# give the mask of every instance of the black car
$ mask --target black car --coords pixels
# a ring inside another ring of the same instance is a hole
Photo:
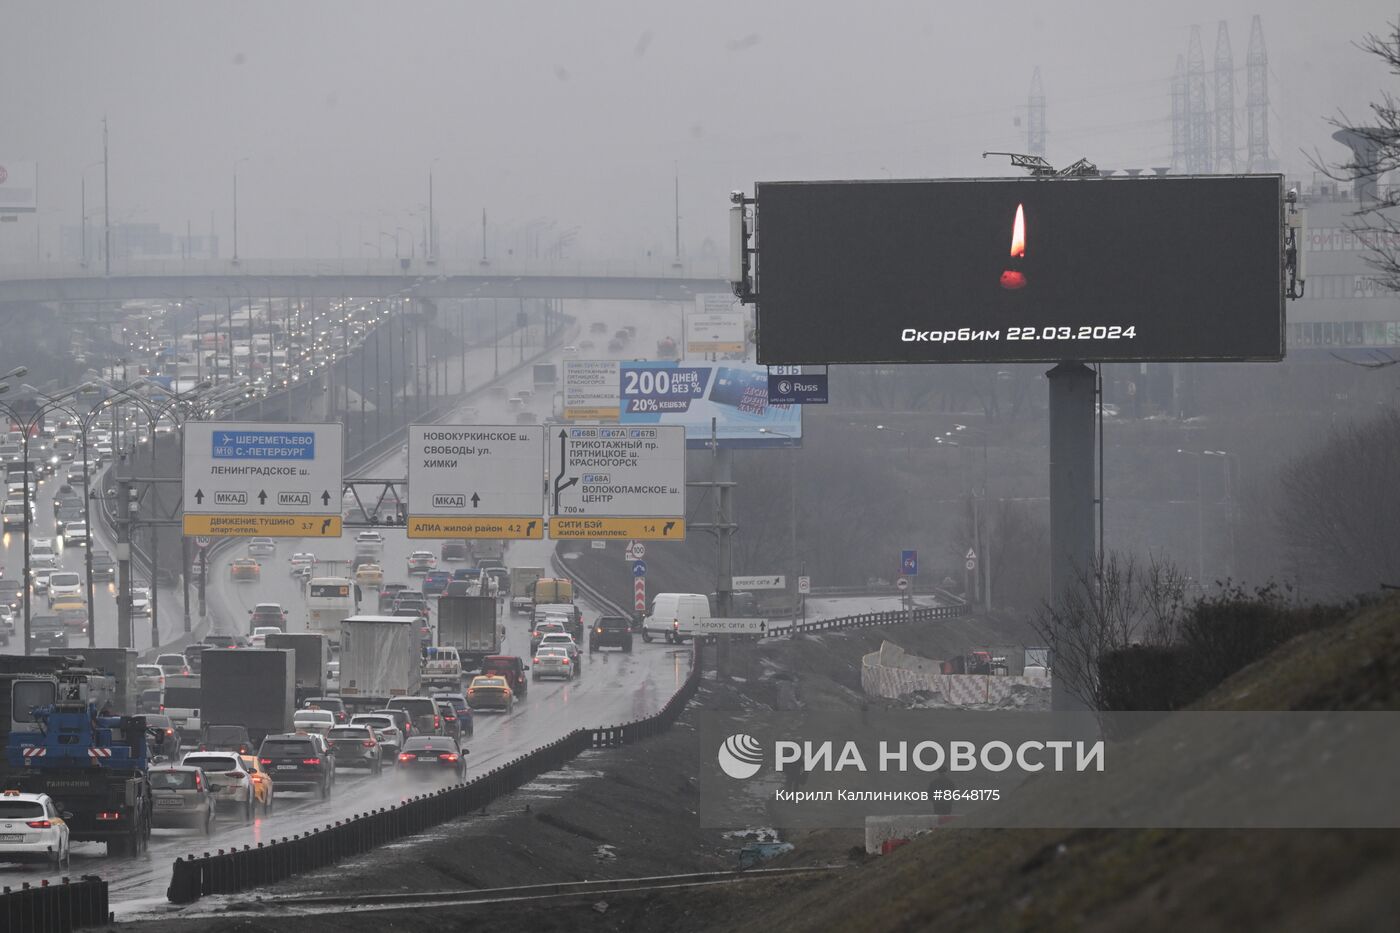
[[[381,762],[382,748],[371,727],[363,725],[332,726],[327,735],[327,739],[335,755],[335,762],[338,767],[362,767],[377,775],[381,773],[382,761]]]
[[[623,616],[601,616],[594,625],[588,640],[589,653],[593,653],[604,647],[616,647],[627,653],[632,651],[633,636],[630,621]]]
[[[202,644],[194,644],[185,647],[182,653],[186,659],[187,666],[189,667],[191,674],[197,675],[202,672],[202,657],[203,651],[209,646]]]
[[[199,746],[199,751],[227,751],[242,754],[252,754],[253,742],[246,728],[241,725],[205,725]]]
[[[451,703],[434,697],[434,702],[438,712],[443,734],[447,735],[459,741],[462,734],[463,726],[456,707]]]
[[[260,764],[271,776],[277,788],[289,787],[314,788],[322,798],[329,796],[335,777],[335,754],[320,736],[301,734],[283,734],[266,737],[263,741],[258,754]]]
[[[241,636],[218,633],[211,633],[204,638],[203,642],[206,646],[216,648],[241,648],[248,647],[248,641]]]
[[[111,580],[115,578],[116,570],[116,562],[107,550],[94,550],[91,552],[92,574],[93,578]]]
[[[37,651],[41,651],[46,648],[69,648],[67,628],[61,617],[54,615],[37,615],[30,618],[33,648]]]
[[[0,602],[7,606],[13,611],[19,611],[21,604],[21,598],[22,584],[17,580],[0,580]]]
[[[442,561],[464,561],[469,559],[470,554],[467,541],[461,540],[450,540],[443,543],[440,550],[440,556]]]
[[[410,773],[428,776],[445,773],[455,776],[459,781],[465,774],[465,764],[463,759],[467,752],[450,736],[414,736],[406,741],[398,754],[398,764],[400,769]]]
[[[149,749],[152,756],[162,756],[173,761],[179,758],[180,740],[178,731],[169,716],[158,713],[146,713],[145,718]]]
[[[465,734],[469,736],[474,735],[474,720],[472,711],[466,700],[465,695],[460,693],[449,694],[433,693],[432,697],[440,707],[444,705],[450,706],[455,712],[458,724],[458,736]]]

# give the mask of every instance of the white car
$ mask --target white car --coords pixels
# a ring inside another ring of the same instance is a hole
[[[197,767],[203,769],[209,788],[209,796],[217,811],[222,806],[226,808],[231,805],[237,813],[240,809],[245,820],[252,820],[256,797],[251,778],[239,754],[235,752],[190,752],[185,755],[181,762],[182,766]]]
[[[336,725],[334,712],[328,710],[299,710],[294,713],[293,720],[293,731],[318,734],[324,736]]]
[[[57,558],[54,541],[52,538],[43,537],[45,538],[32,538],[30,547],[31,565],[35,558]]]
[[[275,626],[260,626],[255,627],[250,637],[250,647],[255,648],[266,648],[266,639],[269,634],[273,634],[282,633],[282,628]]]
[[[383,746],[392,746],[394,761],[403,743],[403,736],[393,716],[382,714],[356,714],[350,718],[348,725],[359,725],[368,726],[373,729],[377,740]],[[384,754],[385,759],[389,758],[390,753],[386,750]]]
[[[164,690],[166,679],[164,671],[158,664],[138,664],[136,668],[135,686],[138,694],[147,690]]]
[[[357,546],[361,545],[378,547],[382,547],[385,541],[383,534],[376,530],[365,530],[358,533],[355,540]]]
[[[82,576],[78,572],[55,570],[50,574],[48,583],[49,599],[51,604],[65,597],[81,597],[83,588]]]
[[[566,647],[541,645],[534,655],[531,667],[531,681],[537,681],[545,677],[561,677],[565,679],[571,679],[579,675],[579,666]]]
[[[54,801],[48,795],[23,793],[15,790],[4,790],[0,797],[0,860],[42,860],[56,871],[67,865],[69,860],[70,832],[66,821],[71,815],[59,811]]]
[[[546,632],[543,636],[536,651],[537,655],[540,651],[550,648],[561,648],[568,651],[575,664],[577,664],[580,654],[580,649],[570,634],[562,632]]]
[[[86,546],[88,542],[88,531],[86,523],[81,521],[66,523],[63,530],[63,539],[66,546]]]
[[[151,615],[151,593],[149,589],[144,587],[133,587],[131,591],[131,616],[147,617]]]

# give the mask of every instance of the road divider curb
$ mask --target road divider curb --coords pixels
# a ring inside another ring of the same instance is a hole
[[[88,875],[75,882],[64,876],[57,885],[44,880],[37,887],[25,882],[17,891],[5,886],[0,894],[0,933],[68,933],[76,928],[94,926],[110,922],[108,883],[95,876]]]

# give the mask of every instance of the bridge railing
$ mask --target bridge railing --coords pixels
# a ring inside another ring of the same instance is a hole
[[[706,259],[675,262],[653,258],[606,260],[518,259],[510,256],[503,260],[443,260],[429,265],[421,259],[241,259],[236,264],[227,259],[125,259],[112,262],[109,272],[101,262],[60,261],[0,263],[0,281],[24,281],[66,279],[100,279],[106,277],[231,277],[252,279],[286,277],[352,277],[403,278],[406,287],[419,281],[445,277],[471,277],[491,279],[522,277],[568,277],[698,279],[725,280],[728,268],[721,259]]]

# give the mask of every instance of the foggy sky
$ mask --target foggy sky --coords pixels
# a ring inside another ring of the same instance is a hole
[[[568,255],[626,259],[673,250],[672,166],[679,170],[683,251],[697,256],[705,236],[723,248],[728,191],[767,179],[1008,175],[1004,163],[981,160],[982,149],[1024,149],[1025,104],[1033,65],[1041,65],[1048,106],[1048,157],[1060,165],[1085,155],[1103,168],[1151,167],[1170,163],[1169,78],[1193,22],[1202,26],[1207,69],[1213,66],[1217,20],[1228,20],[1234,52],[1236,105],[1243,109],[1250,14],[1262,12],[1271,63],[1272,149],[1288,171],[1311,175],[1300,148],[1339,154],[1323,118],[1341,111],[1358,116],[1394,79],[1352,45],[1368,32],[1385,32],[1395,4],[1370,1],[1334,4],[1214,2],[1147,3],[740,2],[359,2],[85,3],[5,0],[6,42],[0,65],[0,159],[39,161],[42,236],[56,254],[58,226],[78,224],[80,171],[101,157],[101,119],[111,120],[111,219],[156,222],[175,232],[216,230],[230,254],[233,164],[239,164],[240,252],[246,256],[374,256],[400,227],[403,252],[421,236],[429,166],[435,158],[435,200],[443,256],[479,247],[480,212],[486,207],[493,226],[510,227],[541,217],[580,232]],[[0,260],[34,258],[34,217],[0,229]],[[87,172],[89,216],[100,223],[101,169]],[[1246,136],[1241,115],[1235,137],[1242,153]]]

